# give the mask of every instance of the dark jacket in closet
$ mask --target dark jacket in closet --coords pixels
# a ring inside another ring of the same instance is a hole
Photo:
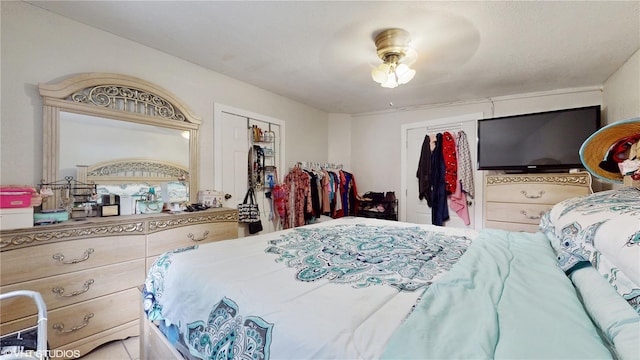
[[[425,137],[422,146],[421,153],[419,161],[417,173],[418,183],[418,194],[420,200],[426,199],[428,206],[432,206],[431,172],[431,155],[432,157],[430,146],[431,141],[429,135],[425,135]]]
[[[432,191],[432,224],[442,226],[449,218],[447,198],[445,187],[445,163],[442,150],[443,144],[443,136],[439,132],[436,136],[436,145],[431,158],[431,182],[433,190]]]

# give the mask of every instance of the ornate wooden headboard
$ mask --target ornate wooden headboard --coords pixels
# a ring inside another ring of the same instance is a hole
[[[128,158],[111,160],[91,165],[81,165],[77,166],[77,180],[84,183],[107,184],[120,184],[137,183],[156,184],[164,182],[179,181],[189,181],[189,170],[184,166],[164,161],[148,159],[132,159]]]

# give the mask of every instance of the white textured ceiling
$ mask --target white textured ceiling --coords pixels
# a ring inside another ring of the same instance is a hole
[[[86,24],[165,52],[218,72],[328,112],[353,114],[388,109],[391,102],[398,108],[485,98],[521,93],[601,85],[640,47],[640,1],[469,1],[255,1],[27,1],[32,4]],[[410,32],[419,57],[414,66],[418,73],[410,83],[393,89],[382,88],[371,80],[370,69],[379,63],[373,39],[378,31],[398,26]]]

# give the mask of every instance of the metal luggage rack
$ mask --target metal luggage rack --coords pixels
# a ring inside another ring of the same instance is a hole
[[[0,360],[27,359],[43,360],[48,358],[47,337],[47,312],[46,305],[40,293],[28,290],[19,290],[6,293],[0,294],[0,300],[3,300],[16,297],[29,297],[35,302],[38,310],[37,325],[1,336],[0,339]],[[32,341],[26,340],[26,335],[31,333],[35,330],[37,333],[35,347]]]

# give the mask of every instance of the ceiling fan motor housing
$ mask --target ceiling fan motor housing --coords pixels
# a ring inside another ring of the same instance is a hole
[[[406,55],[410,48],[409,44],[411,40],[409,33],[402,29],[394,28],[385,30],[378,34],[375,39],[375,42],[379,58],[386,62],[394,62],[391,60],[395,60],[398,62]],[[396,60],[392,58],[396,56]]]

